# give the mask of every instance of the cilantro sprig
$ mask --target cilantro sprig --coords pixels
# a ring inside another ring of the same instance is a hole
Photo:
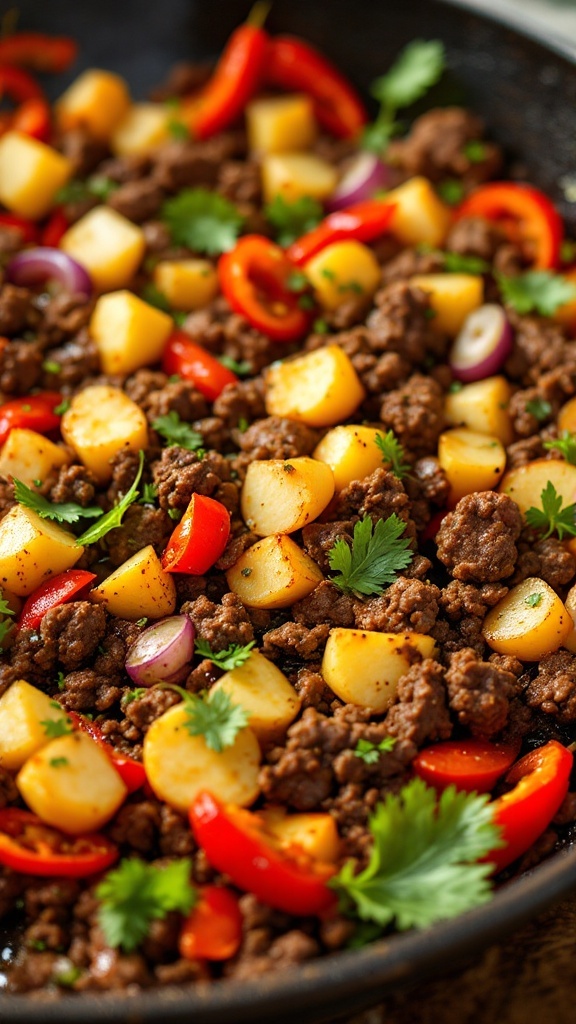
[[[385,149],[393,135],[398,134],[400,129],[396,117],[398,110],[409,106],[424,95],[440,78],[445,68],[445,52],[442,42],[435,40],[414,40],[405,47],[387,73],[375,80],[371,88],[371,93],[380,104],[380,108],[376,121],[365,130],[362,141],[363,147],[379,153]]]
[[[13,628],[14,624],[11,620],[15,613],[10,606],[4,597],[0,589],[0,615],[2,618],[0,621],[0,653],[2,653],[4,641]]]
[[[175,684],[159,684],[161,688],[175,690],[182,698],[187,718],[184,726],[191,736],[203,736],[206,744],[209,748],[219,753],[234,743],[238,732],[248,724],[248,715],[243,707],[234,703],[224,690],[216,690],[213,694],[199,695],[190,692]]]
[[[511,306],[520,314],[526,314],[534,312],[546,317],[552,316],[562,304],[576,300],[576,286],[561,275],[548,270],[534,270],[514,276],[507,276],[499,273],[495,275],[504,301]]]
[[[168,446],[176,446],[199,453],[203,451],[204,440],[202,434],[195,430],[187,423],[183,421],[175,410],[158,417],[152,423],[152,428],[168,442]]]
[[[377,744],[363,738],[359,739],[353,753],[367,764],[374,764],[378,762],[380,758],[380,754],[384,752],[391,752],[396,744],[396,737],[390,736],[386,736]]]
[[[233,248],[244,223],[243,218],[233,204],[215,192],[200,187],[185,189],[163,203],[160,214],[170,231],[173,244],[182,245],[196,252],[211,255],[219,255]]]
[[[60,204],[82,202],[87,199],[95,198],[105,201],[115,191],[119,188],[119,183],[102,175],[95,175],[85,180],[73,179],[59,189],[55,197],[55,203]]]
[[[558,438],[543,443],[543,447],[548,450],[558,450],[567,462],[576,466],[576,434],[569,432],[571,431],[563,430]]]
[[[103,516],[103,511],[100,507],[94,506],[85,508],[75,502],[55,503],[50,502],[46,498],[30,488],[21,480],[14,478],[14,494],[17,501],[22,505],[37,513],[42,518],[54,520],[61,523],[65,522],[71,524],[75,523],[82,519],[95,519]]]
[[[43,726],[45,734],[48,739],[53,739],[68,735],[74,731],[72,721],[65,713],[60,704],[56,701],[50,701],[50,706],[61,713],[61,717],[54,719],[41,720],[39,724]]]
[[[252,650],[256,644],[254,640],[243,646],[236,644],[232,644],[224,650],[217,652],[213,651],[210,644],[205,639],[198,639],[195,644],[195,653],[199,655],[203,658],[210,659],[217,667],[221,668],[225,671],[230,671],[243,665],[248,659]]]
[[[524,513],[527,524],[537,530],[544,531],[541,539],[545,539],[556,533],[560,541],[566,536],[576,536],[576,503],[572,503],[562,508],[563,498],[556,490],[552,482],[548,481],[540,496],[541,504],[540,508],[532,506]]]
[[[264,215],[275,230],[276,242],[283,247],[287,247],[303,235],[317,227],[324,216],[323,206],[316,200],[308,196],[303,196],[293,201],[287,201],[282,195],[276,195],[272,202],[267,204],[264,209]]]
[[[138,496],[138,489],[144,466],[144,452],[140,449],[139,456],[139,466],[134,480],[129,489],[119,502],[108,512],[101,517],[98,522],[89,527],[84,533],[77,538],[77,544],[84,545],[95,543],[101,539],[111,530],[121,526],[124,515],[130,505],[136,501]]]
[[[197,901],[197,893],[190,880],[192,866],[189,859],[184,858],[162,867],[134,858],[122,860],[117,868],[109,872],[96,888],[95,895],[100,902],[98,921],[108,945],[114,948],[120,948],[126,953],[132,953],[147,936],[151,921],[164,918],[171,910],[187,915]]]
[[[394,512],[389,518],[377,521],[375,528],[369,515],[355,523],[352,545],[340,538],[328,553],[330,568],[338,574],[332,578],[332,582],[344,591],[360,596],[377,595],[396,579],[396,574],[409,565],[414,553],[409,549],[410,541],[401,537],[406,525]]]
[[[402,480],[408,475],[411,469],[411,465],[403,461],[405,457],[405,452],[403,447],[395,436],[394,431],[390,429],[385,434],[377,433],[374,441],[381,452],[383,461],[387,463],[390,470],[398,479]]]

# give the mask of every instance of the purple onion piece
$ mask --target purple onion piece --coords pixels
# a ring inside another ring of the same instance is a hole
[[[194,626],[187,615],[176,615],[158,621],[144,630],[130,649],[126,661],[126,670],[134,682],[139,686],[151,686],[158,682],[179,683],[186,677],[193,656],[195,633]]]
[[[496,374],[502,367],[511,352],[513,344],[513,331],[503,308],[496,304],[484,304],[469,315],[453,344],[448,361],[454,377],[465,383],[469,383],[481,380]]]
[[[7,279],[14,284],[26,286],[42,284],[51,281],[57,281],[62,290],[70,294],[81,294],[88,298],[92,295],[93,287],[89,274],[83,266],[66,253],[57,248],[47,247],[35,247],[21,252],[10,261],[6,269]]]
[[[362,201],[372,198],[377,193],[390,187],[391,181],[390,168],[386,165],[374,154],[366,151],[361,153],[356,156],[326,204],[328,211],[333,212]]]

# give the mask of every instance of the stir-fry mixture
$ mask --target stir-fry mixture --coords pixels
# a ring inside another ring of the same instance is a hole
[[[0,587],[0,902],[7,935],[18,936],[7,972],[8,989],[117,990],[215,978],[249,978],[464,912],[489,899],[495,884],[545,857],[576,813],[569,787],[576,699],[576,254],[553,205],[535,186],[506,178],[502,155],[475,114],[460,108],[430,109],[410,123],[409,110],[444,74],[444,48],[436,41],[412,42],[373,85],[376,116],[330,62],[303,40],[268,34],[259,11],[233,34],[214,70],[179,65],[148,101],[133,101],[126,81],[100,68],[83,72],[50,108],[39,81],[75,60],[74,42],[19,32],[0,39],[0,84],[15,106],[0,122]]]

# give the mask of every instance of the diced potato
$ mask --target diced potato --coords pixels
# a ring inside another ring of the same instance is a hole
[[[444,411],[446,422],[452,426],[463,426],[476,432],[494,435],[505,445],[510,444],[514,437],[508,405],[513,390],[505,376],[494,376],[479,381],[464,385],[459,390],[446,396]]]
[[[114,130],[129,109],[130,97],[126,82],[119,76],[108,71],[97,69],[88,69],[76,78],[55,104],[54,111],[58,127],[65,132],[80,127],[86,128],[90,134],[103,141],[108,141]]]
[[[19,479],[28,486],[32,486],[35,480],[44,481],[53,471],[70,462],[70,457],[62,448],[35,431],[23,428],[13,428],[10,433],[0,453],[0,475]]]
[[[311,100],[306,94],[293,94],[256,99],[246,107],[246,119],[250,151],[259,154],[282,153],[304,151],[311,147],[317,135],[317,128]]]
[[[51,208],[56,193],[68,180],[72,174],[72,164],[69,159],[46,144],[28,135],[13,131],[7,131],[0,139],[0,202],[11,211],[21,216],[34,220],[44,217]]]
[[[456,428],[444,432],[439,436],[438,459],[447,476],[451,486],[449,501],[452,507],[464,496],[473,492],[495,489],[505,470],[506,452],[498,437],[462,428]]]
[[[62,415],[61,426],[62,436],[83,464],[92,472],[99,482],[104,483],[113,476],[109,460],[120,451],[137,451],[145,449],[148,443],[148,429],[146,417],[141,408],[121,389],[108,385],[92,385],[75,395],[68,410]]]
[[[269,807],[259,811],[257,816],[263,820],[267,831],[271,833],[278,844],[289,853],[297,847],[315,860],[331,863],[337,862],[341,852],[339,836],[334,819],[329,813],[305,813],[289,814],[281,807]]]
[[[90,598],[96,602],[104,604],[108,611],[117,617],[136,621],[143,617],[157,619],[174,614],[176,606],[176,591],[173,577],[162,569],[161,563],[152,546],[148,545],[139,551],[121,565],[97,587],[91,590]]]
[[[381,269],[373,252],[362,243],[354,240],[332,243],[310,259],[304,266],[304,272],[314,288],[316,298],[322,307],[330,311],[338,309],[342,305],[357,297],[359,301],[372,297],[380,283],[381,277]]]
[[[566,328],[569,336],[573,338],[576,334],[576,299],[572,299],[558,307],[552,315],[552,319]],[[576,285],[576,269],[574,267],[566,270],[562,270],[562,276],[572,285]],[[576,400],[571,400],[573,401],[576,409]]]
[[[169,124],[173,117],[173,112],[165,105],[158,103],[136,103],[130,106],[114,129],[110,142],[111,151],[119,156],[147,153],[166,142],[170,137]]]
[[[60,241],[60,247],[85,267],[98,291],[105,292],[121,288],[129,284],[139,266],[145,251],[145,239],[141,229],[116,211],[102,204],[90,211],[68,229]]]
[[[417,274],[410,279],[410,283],[419,287],[429,294],[431,307],[435,315],[432,322],[435,329],[452,337],[456,337],[468,316],[483,303],[484,285],[482,276],[462,273]]]
[[[298,457],[290,460],[273,459],[252,461],[248,466],[241,494],[241,513],[249,529],[261,536],[282,533],[292,533],[317,518],[334,496],[334,479],[332,471],[327,464],[308,457]]]
[[[336,493],[341,490],[354,480],[362,479],[383,466],[382,454],[376,443],[377,435],[383,436],[381,430],[363,425],[340,425],[327,432],[315,449],[312,457],[328,464],[333,472]]]
[[[573,433],[576,432],[576,398],[572,398],[564,405],[560,408],[557,418],[557,425],[559,432],[566,431]]]
[[[300,707],[300,699],[296,691],[287,678],[272,662],[258,652],[253,651],[248,659],[240,666],[225,673],[211,689],[211,695],[220,690],[228,694],[233,703],[243,706],[249,717],[248,724],[260,742],[266,742],[282,736],[296,716]]]
[[[386,194],[385,201],[396,204],[391,223],[392,231],[404,245],[416,245],[424,243],[433,247],[441,247],[452,221],[452,211],[439,198],[428,179],[418,176],[410,179]]]
[[[537,661],[561,647],[572,632],[573,622],[570,614],[556,593],[543,579],[529,578],[516,586],[489,612],[484,621],[482,632],[486,641],[493,650],[499,653],[512,655],[522,661]]]
[[[187,312],[205,307],[214,299],[218,291],[218,279],[216,269],[208,260],[198,259],[187,259],[183,260],[162,260],[156,264],[153,273],[153,282],[175,309]]]
[[[143,752],[143,761],[148,781],[158,798],[186,815],[194,799],[205,789],[223,802],[244,806],[252,804],[259,794],[258,776],[261,758],[260,748],[254,732],[249,727],[239,730],[233,744],[218,752],[208,747],[202,735],[191,735],[186,726],[189,720],[184,703],[172,707],[152,723],[145,736]]]
[[[174,322],[169,315],[144,301],[128,290],[121,290],[101,296],[97,301],[90,323],[90,332],[98,350],[104,372],[110,374],[131,374],[137,369],[151,365],[160,359],[168,337],[174,328]]]
[[[323,658],[321,671],[326,683],[342,701],[369,708],[378,713],[386,711],[395,700],[398,681],[409,670],[411,663],[409,648],[415,649],[425,658],[433,657],[436,650],[434,639],[427,635],[416,633],[388,633],[341,628],[334,628],[330,631]]]
[[[0,587],[5,586],[17,596],[27,596],[49,578],[74,566],[83,554],[84,548],[77,543],[74,535],[48,519],[43,519],[35,512],[17,503],[8,512],[0,522]]]
[[[364,398],[364,389],[349,358],[341,348],[335,345],[329,345],[290,360],[271,366],[266,377],[266,407],[268,414],[293,419],[314,427],[332,426],[352,415]]]
[[[557,492],[562,498],[562,505],[568,505],[576,502],[576,466],[559,459],[539,459],[512,469],[504,475],[499,490],[513,499],[519,507],[523,514],[531,507],[541,507],[541,494],[550,481]]]
[[[127,796],[127,788],[104,750],[88,734],[78,731],[52,740],[26,761],[16,780],[19,791],[28,805],[44,822],[71,834],[79,834],[98,830],[112,818]]]
[[[18,769],[38,750],[47,744],[49,740],[43,722],[65,720],[66,716],[62,708],[45,693],[23,680],[16,680],[4,693],[0,699],[0,767],[13,771]]]
[[[288,535],[273,535],[258,542],[242,554],[238,560],[226,574],[228,586],[246,606],[270,609],[287,607],[308,595],[324,577],[317,563],[304,553]]]
[[[576,584],[569,591],[564,602],[565,607],[571,618],[572,622],[572,627],[568,636],[564,642],[564,646],[572,653],[576,653]]]
[[[306,196],[322,201],[328,198],[335,189],[337,182],[337,172],[334,166],[314,154],[302,153],[267,154],[262,161],[262,182],[265,201],[271,203],[278,194],[289,203]]]

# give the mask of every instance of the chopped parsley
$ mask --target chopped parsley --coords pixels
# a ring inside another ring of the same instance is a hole
[[[441,253],[444,266],[444,270],[450,273],[456,273],[473,274],[478,275],[487,273],[490,269],[489,263],[477,256],[464,255],[454,252],[446,251]]]
[[[99,506],[94,506],[85,508],[74,502],[52,503],[44,497],[31,489],[20,480],[14,477],[14,494],[17,502],[33,511],[42,518],[54,520],[61,523],[65,522],[70,524],[75,523],[84,518],[93,519],[103,516],[103,511]]]
[[[120,185],[111,179],[101,175],[95,175],[85,180],[73,179],[57,191],[54,202],[61,204],[81,202],[91,198],[96,198],[105,201]]]
[[[64,691],[66,683],[65,682],[65,676],[63,672],[59,671],[57,675],[57,686],[59,691]]]
[[[100,540],[111,530],[120,526],[126,511],[138,498],[138,489],[144,466],[144,452],[140,449],[139,456],[139,466],[134,480],[129,489],[119,502],[96,523],[89,527],[77,540],[78,545],[87,545]]]
[[[576,466],[576,434],[563,430],[557,439],[544,442],[543,447],[548,450],[558,450],[567,462]]]
[[[0,621],[0,654],[3,650],[3,644],[5,639],[12,630],[14,624],[11,620],[15,613],[13,611],[0,590],[0,615],[3,617]]]
[[[313,323],[312,328],[314,333],[319,334],[325,334],[329,333],[329,326],[326,321],[322,318],[317,318]]]
[[[174,409],[170,412],[155,419],[152,423],[152,428],[165,439],[169,446],[177,446],[198,453],[200,458],[200,453],[203,449],[204,440],[202,435],[188,424],[182,421],[179,415]]]
[[[153,505],[158,495],[158,489],[154,483],[144,483],[141,496],[138,500],[140,504],[147,505]]]
[[[195,653],[204,658],[209,659],[217,666],[225,671],[229,671],[239,667],[247,661],[255,644],[254,640],[243,646],[234,643],[224,650],[215,653],[207,641],[202,639],[198,639],[195,644]]]
[[[462,182],[457,179],[446,179],[436,185],[436,189],[441,199],[448,205],[455,206],[459,204],[463,199],[465,190]]]
[[[390,429],[385,434],[377,433],[374,441],[381,452],[383,461],[387,464],[391,472],[400,480],[404,479],[409,473],[411,469],[411,465],[403,461],[405,454],[404,448],[394,435],[394,431]]]
[[[42,368],[46,373],[53,374],[59,374],[62,368],[60,363],[56,361],[47,359],[42,364]]]
[[[57,757],[50,759],[49,764],[52,767],[57,769],[61,767],[65,767],[69,765],[69,760],[65,757]]]
[[[576,300],[576,285],[572,284],[563,276],[548,270],[530,271],[514,276],[507,276],[499,273],[495,275],[504,301],[511,306],[520,314],[526,314],[534,312],[547,317],[552,316],[562,304]]]
[[[164,312],[168,313],[172,312],[170,303],[165,295],[152,281],[146,283],[140,292],[140,297],[148,304]]]
[[[526,597],[523,602],[530,607],[535,607],[539,606],[543,598],[543,594],[538,592],[534,592]]]
[[[187,125],[176,118],[168,120],[167,128],[170,135],[173,139],[180,141],[186,141],[191,138],[191,134]]]
[[[264,209],[264,215],[275,230],[276,240],[280,246],[287,247],[303,235],[317,227],[324,216],[323,206],[316,200],[308,196],[303,196],[293,201],[288,201],[278,194]]]
[[[243,219],[235,206],[223,197],[204,188],[189,188],[183,190],[163,204],[160,215],[168,227],[174,244],[184,246],[196,252],[211,255],[218,255],[233,248],[243,225]]]
[[[543,422],[551,416],[553,411],[552,406],[547,400],[536,398],[525,403],[525,411],[532,415],[538,422]]]
[[[123,706],[125,706],[133,702],[133,701],[141,699],[147,692],[147,688],[143,687],[136,687],[136,688],[129,690],[125,692],[122,698],[122,702]]]
[[[467,159],[473,164],[477,164],[482,162],[485,160],[487,153],[487,148],[485,143],[480,140],[471,140],[464,145],[463,152]]]
[[[375,122],[364,131],[362,142],[364,148],[377,152],[384,150],[393,136],[399,132],[400,128],[396,118],[398,110],[409,106],[423,96],[440,79],[445,67],[445,54],[443,44],[436,40],[414,40],[406,46],[386,73],[374,81],[371,88],[371,93],[380,104],[380,109]]]
[[[62,713],[60,718],[55,719],[41,720],[40,723],[44,728],[45,734],[48,739],[53,739],[68,735],[74,731],[71,719],[66,715],[60,705],[55,701],[50,701],[51,706]]]
[[[332,582],[342,590],[359,596],[380,594],[390,584],[395,580],[398,573],[409,565],[413,557],[409,540],[401,537],[404,532],[406,525],[394,512],[389,518],[378,520],[375,527],[370,517],[366,516],[355,524],[351,546],[343,539],[338,540],[328,553],[330,568],[338,574],[332,578]]]
[[[396,742],[396,738],[392,736],[386,736],[380,743],[375,744],[368,740],[360,738],[353,753],[367,764],[374,764],[378,762],[380,757],[380,753],[392,751]]]
[[[235,743],[237,733],[248,724],[248,716],[244,708],[234,703],[223,689],[204,696],[191,693],[176,684],[159,684],[161,688],[172,689],[182,697],[187,718],[185,727],[191,736],[203,736],[207,747],[219,753]]]
[[[69,410],[71,404],[69,399],[63,399],[63,401],[58,405],[54,407],[54,414],[61,416]]]
[[[187,915],[197,900],[196,891],[190,880],[192,864],[188,858],[182,858],[162,867],[134,858],[122,860],[117,868],[109,872],[96,888],[95,895],[100,902],[98,920],[108,945],[114,948],[120,948],[126,953],[133,952],[147,936],[151,922],[163,918],[172,910]]]
[[[252,364],[244,360],[238,361],[227,355],[221,355],[217,357],[219,362],[225,367],[233,372],[239,377],[244,377],[250,375],[253,370]]]
[[[563,498],[557,492],[552,482],[548,481],[540,496],[541,508],[532,506],[525,512],[525,518],[528,525],[538,530],[544,531],[542,539],[546,539],[555,532],[560,540],[565,536],[576,536],[576,503],[572,503],[562,508]]]

